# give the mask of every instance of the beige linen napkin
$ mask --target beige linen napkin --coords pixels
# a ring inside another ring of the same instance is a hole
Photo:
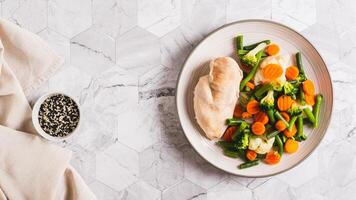
[[[17,200],[50,200],[55,199],[82,200],[87,200],[96,199],[93,194],[78,174],[69,164],[71,156],[71,152],[60,147],[52,144],[37,136],[31,121],[31,108],[26,98],[34,90],[52,74],[53,74],[62,63],[61,59],[37,36],[5,20],[0,20],[0,200],[6,199]]]

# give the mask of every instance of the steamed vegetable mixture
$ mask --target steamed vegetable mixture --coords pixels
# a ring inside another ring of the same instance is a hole
[[[223,140],[216,143],[222,148],[225,155],[234,158],[240,158],[245,162],[237,167],[242,169],[254,166],[262,162],[273,165],[278,163],[284,153],[292,154],[298,151],[299,143],[307,139],[303,129],[304,125],[308,125],[315,128],[318,127],[320,109],[323,99],[322,94],[316,94],[313,81],[308,78],[304,71],[301,54],[299,51],[295,55],[295,64],[290,66],[282,66],[281,58],[279,55],[280,47],[269,40],[265,40],[248,46],[244,46],[243,41],[243,35],[238,35],[236,39],[237,54],[241,64],[249,69],[240,84],[240,97],[234,112],[233,118],[226,120],[228,127],[223,136]]]

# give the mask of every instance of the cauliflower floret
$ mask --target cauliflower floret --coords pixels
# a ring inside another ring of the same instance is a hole
[[[255,137],[250,137],[249,146],[248,148],[251,150],[252,150],[259,154],[265,154],[269,152],[272,149],[275,138],[274,137],[270,139],[267,140],[266,138],[257,136]]]

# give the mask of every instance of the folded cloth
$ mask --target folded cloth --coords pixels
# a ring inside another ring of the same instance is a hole
[[[30,95],[32,91],[36,90],[42,82],[46,81],[62,64],[62,60],[37,36],[5,20],[0,19],[0,200],[6,199],[17,200],[50,200],[54,199],[77,200],[87,200],[96,199],[94,195],[90,190],[76,171],[69,164],[71,156],[71,152],[58,146],[51,144],[37,135],[31,120],[31,108],[25,96]]]

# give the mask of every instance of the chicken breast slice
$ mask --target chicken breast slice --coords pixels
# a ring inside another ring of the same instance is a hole
[[[194,105],[195,117],[199,125],[209,139],[220,139],[227,127],[225,124],[226,118],[231,118],[239,95],[239,86],[243,75],[241,69],[234,59],[227,57],[221,57],[215,59],[210,62],[210,71],[209,75],[202,76],[199,80],[194,91]]]

